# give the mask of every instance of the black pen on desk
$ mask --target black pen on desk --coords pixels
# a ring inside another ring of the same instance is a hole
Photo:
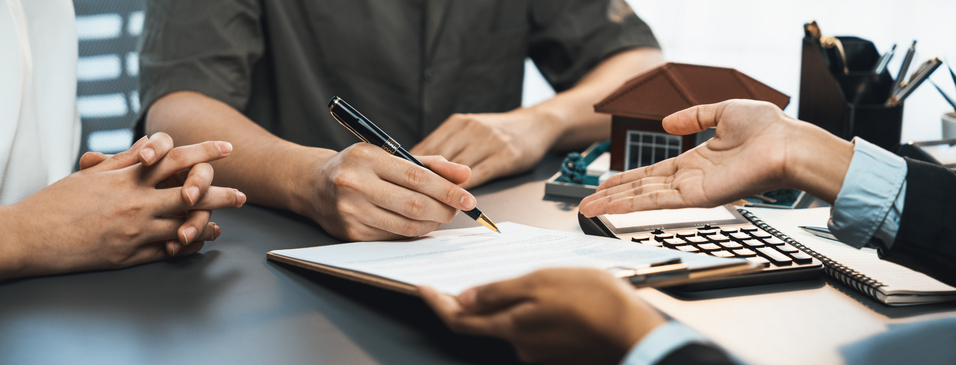
[[[422,167],[427,169],[429,168],[409,153],[377,126],[353,107],[337,96],[334,96],[329,103],[330,114],[343,126],[363,141],[380,147],[386,151],[398,157],[402,158]],[[476,207],[463,213],[489,229],[501,233],[495,224]]]
[[[894,54],[897,45],[893,44],[890,50],[883,54],[877,63],[874,69],[874,73],[878,75],[882,74],[886,68],[889,62],[892,58]]]
[[[901,88],[895,91],[887,101],[885,105],[888,106],[895,106],[900,104],[934,72],[942,63],[938,58],[935,57],[928,60],[918,69],[907,83]]]
[[[906,82],[906,76],[911,63],[913,58],[915,54],[915,48],[918,41],[914,40],[911,46],[907,51],[902,62],[900,71],[898,73],[896,82],[893,88],[892,93],[894,93],[898,90],[903,87]]]
[[[798,227],[816,236],[836,241],[840,241],[829,231],[829,229],[824,227],[808,226],[798,226]]]

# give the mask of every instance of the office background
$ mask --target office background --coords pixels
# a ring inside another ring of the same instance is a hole
[[[663,47],[667,60],[735,68],[791,96],[792,100],[785,112],[795,117],[798,103],[802,24],[815,18],[826,35],[853,35],[872,40],[882,53],[895,42],[899,50],[905,50],[913,39],[919,40],[914,66],[931,56],[949,56],[956,62],[956,20],[956,2],[949,0],[880,1],[876,0],[825,1],[821,0],[776,0],[771,2],[756,0],[675,0],[669,1],[627,0],[637,13],[651,26]],[[140,108],[136,85],[138,71],[137,42],[142,31],[144,0],[75,0],[79,41],[78,84],[78,107],[83,123],[82,151],[116,152],[127,148],[133,141],[132,123]],[[930,84],[917,89],[907,101],[904,111],[903,140],[932,140],[940,138],[940,116],[951,109]],[[528,60],[523,105],[532,105],[554,95],[552,90]],[[956,93],[944,70],[938,70],[932,78],[945,90]],[[891,73],[898,71],[902,52],[898,52],[890,64]]]

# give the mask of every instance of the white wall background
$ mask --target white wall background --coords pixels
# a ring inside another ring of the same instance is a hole
[[[785,111],[795,117],[798,104],[802,24],[815,19],[825,35],[856,36],[873,41],[881,54],[896,42],[897,52],[889,66],[890,73],[895,75],[905,52],[912,40],[919,41],[910,73],[931,56],[948,56],[956,63],[956,0],[911,0],[907,1],[869,0],[826,1],[814,0],[628,0],[635,12],[650,25],[661,44],[666,58],[670,61],[735,68],[791,96],[791,102]],[[940,115],[953,110],[931,85],[927,82],[905,101],[902,140],[934,140],[940,138]],[[553,95],[553,91],[530,62],[525,79],[524,105],[532,105]],[[956,98],[956,88],[944,65],[930,78]]]

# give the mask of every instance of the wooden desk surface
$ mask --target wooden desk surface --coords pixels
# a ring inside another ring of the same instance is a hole
[[[0,284],[0,364],[64,363],[77,364],[225,363],[340,364],[516,363],[512,350],[500,341],[451,334],[419,299],[288,267],[265,260],[268,250],[338,243],[317,225],[296,215],[249,205],[239,210],[214,212],[213,219],[223,227],[223,235],[195,256],[126,269],[27,279]],[[651,289],[641,290],[639,295],[671,316],[699,330],[732,353],[752,364],[869,363],[873,358],[887,360],[921,350],[918,346],[892,346],[892,354],[882,354],[886,341],[899,344],[921,332],[916,326],[937,323],[949,326],[948,334],[956,332],[956,304],[893,308],[876,303],[835,281],[822,278],[810,281],[711,291],[688,296],[677,296]],[[474,190],[484,211],[497,222],[511,221],[540,227],[580,232],[576,218],[577,206],[572,200],[543,200],[543,181],[557,170],[561,156],[551,154],[533,172],[496,182]],[[457,228],[475,225],[461,214],[446,228]]]

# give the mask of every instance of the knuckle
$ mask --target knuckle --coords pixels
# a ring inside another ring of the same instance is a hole
[[[425,212],[426,207],[426,203],[424,197],[420,195],[416,194],[405,201],[405,216],[409,218],[416,219],[422,218]]]
[[[403,224],[398,233],[399,234],[406,237],[415,237],[420,235],[427,231],[427,229],[423,223],[415,221],[407,220]]]
[[[178,166],[184,165],[188,161],[188,157],[184,150],[179,148],[175,148],[177,149],[173,149],[166,154],[165,159],[169,160]]]
[[[428,171],[418,166],[411,166],[406,169],[405,175],[406,179],[410,185],[410,187],[416,190],[419,190],[425,186],[428,180]]]
[[[143,234],[143,230],[137,226],[132,225],[130,226],[126,226],[120,229],[119,233],[123,240],[126,241],[133,242],[137,241],[139,237]]]
[[[338,189],[341,188],[351,188],[355,187],[355,183],[356,179],[352,173],[345,171],[339,171],[335,173],[331,180],[333,185]]]
[[[370,158],[373,151],[371,144],[359,142],[347,148],[347,156],[354,158],[366,159]]]
[[[345,201],[338,201],[336,204],[336,211],[338,211],[339,215],[343,217],[350,217],[355,215],[355,208],[354,210],[353,205]],[[346,228],[355,227],[351,224],[348,224]]]
[[[363,239],[363,233],[357,226],[353,225],[347,225],[344,229],[344,234],[346,239],[358,241]]]
[[[458,189],[454,188],[449,188],[442,191],[440,199],[448,205],[457,206],[461,200]]]

